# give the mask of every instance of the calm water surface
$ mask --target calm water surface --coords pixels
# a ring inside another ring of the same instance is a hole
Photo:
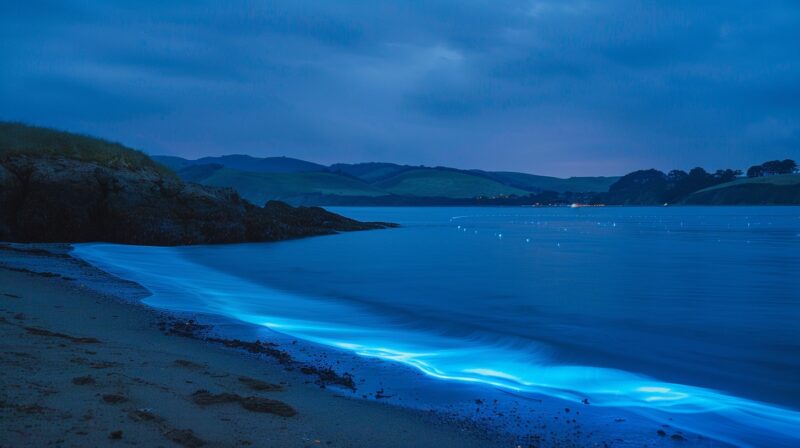
[[[574,400],[588,398],[596,405],[654,408],[664,412],[722,413],[729,419],[789,434],[800,422],[800,218],[800,207],[674,208],[344,208],[335,210],[357,219],[395,221],[404,226],[395,230],[360,232],[279,243],[175,248],[148,248],[112,245],[81,245],[75,253],[104,268],[145,285],[155,293],[147,302],[166,308],[222,314],[316,342],[412,365],[428,374],[449,380],[480,382],[513,390],[544,393]]]

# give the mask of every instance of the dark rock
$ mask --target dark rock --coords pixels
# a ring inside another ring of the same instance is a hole
[[[665,437],[666,436],[666,432],[660,429],[658,430],[657,431],[657,435],[661,437]]]
[[[258,207],[241,198],[234,190],[187,183],[156,165],[122,166],[89,160],[79,160],[50,153],[20,153],[0,151],[0,240],[23,242],[76,242],[99,241],[132,244],[157,245],[180,245],[271,241],[348,231],[386,228],[393,225],[384,223],[363,223],[337,215],[316,207],[292,207],[281,202],[271,201],[264,207]]]
[[[119,430],[117,430],[110,433],[109,438],[113,440],[118,440],[122,439],[123,431]]]

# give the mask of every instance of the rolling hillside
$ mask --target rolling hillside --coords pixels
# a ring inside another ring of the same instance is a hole
[[[414,168],[409,166],[401,165],[390,163],[360,163],[358,164],[335,164],[330,166],[329,170],[333,172],[340,173],[361,179],[368,183],[372,183],[387,179],[402,172]]]
[[[533,194],[551,192],[555,194],[604,192],[618,178],[608,177],[593,177],[564,179],[513,172],[489,172],[477,170],[462,170],[444,167],[428,167],[381,163],[335,164],[328,167],[296,159],[281,157],[258,158],[234,155],[188,160],[171,156],[155,156],[154,159],[176,171],[183,180],[209,185],[233,187],[245,198],[259,204],[269,199],[279,199],[298,204],[330,203],[359,205],[397,203],[408,205],[416,203],[446,203],[448,199],[458,202],[467,199],[497,199],[511,197],[526,198]],[[413,198],[426,198],[418,201]]]
[[[63,157],[83,162],[94,162],[106,167],[139,170],[153,169],[164,175],[174,176],[171,171],[165,170],[163,166],[155,162],[147,155],[140,151],[130,148],[118,143],[89,136],[13,122],[0,122],[0,160],[20,155]]]
[[[452,170],[440,169],[412,169],[400,173],[387,179],[373,184],[377,187],[392,194],[418,196],[434,196],[456,198],[471,198],[485,196],[493,197],[503,195],[528,195],[527,191],[509,186],[493,180],[483,177]]]
[[[727,205],[800,204],[800,174],[786,174],[780,175],[740,179],[701,190],[692,194],[684,201],[688,204],[705,205]]]
[[[570,191],[573,192],[603,192],[608,191],[609,187],[619,179],[619,177],[582,177],[560,178],[515,172],[486,172],[485,174],[494,179],[512,186],[529,191],[553,191],[561,193]]]
[[[270,199],[279,199],[291,202],[293,197],[310,194],[319,194],[349,196],[379,196],[387,193],[361,181],[337,174],[324,172],[290,173],[261,173],[247,172],[226,168],[211,171],[209,175],[195,181],[206,185],[232,187],[241,195],[255,204],[263,204]]]

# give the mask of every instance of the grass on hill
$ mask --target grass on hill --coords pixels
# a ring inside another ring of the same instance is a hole
[[[374,162],[366,162],[368,163],[346,164],[334,164],[329,169],[334,172],[340,172],[350,176],[353,176],[363,180],[368,183],[375,183],[387,179],[404,171],[412,169],[412,167],[390,163]]]
[[[16,154],[59,156],[80,161],[93,162],[112,168],[124,168],[134,170],[153,169],[164,175],[175,176],[170,170],[158,164],[141,151],[135,150],[114,142],[84,135],[12,122],[0,122],[0,158],[6,158]]]
[[[520,188],[532,191],[542,190],[543,191],[553,191],[561,193],[566,192],[607,192],[612,184],[617,181],[620,177],[582,177],[560,178],[547,176],[543,176],[517,172],[492,172],[488,175],[505,183],[513,185]]]
[[[781,175],[776,175],[759,177],[738,179],[734,181],[717,185],[698,191],[698,193],[722,189],[740,185],[761,184],[767,184],[785,186],[795,185],[800,184],[800,174],[785,174]]]
[[[234,188],[245,198],[256,204],[264,204],[267,200],[285,198],[305,194],[324,194],[348,196],[380,196],[386,193],[359,180],[337,174],[324,172],[282,173],[263,173],[245,172],[227,168],[223,168],[213,172],[207,177],[196,181],[206,185],[221,186]]]
[[[527,191],[505,185],[501,183],[481,176],[473,175],[451,170],[429,169],[411,169],[383,181],[375,183],[375,186],[393,194],[402,195],[446,197],[455,198],[470,198],[483,196],[518,195],[528,195]]]

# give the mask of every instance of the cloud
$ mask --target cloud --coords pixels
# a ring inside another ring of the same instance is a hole
[[[27,121],[101,135],[157,153],[171,153],[191,157],[225,153],[282,154],[324,162],[381,160],[495,169],[519,169],[555,175],[616,174],[643,167],[747,166],[766,158],[800,157],[800,93],[796,79],[800,79],[800,4],[782,1],[713,3],[682,1],[658,4],[616,0],[604,2],[570,1],[323,1],[141,1],[107,2],[96,0],[46,2],[16,1],[0,5],[0,97],[0,118]]]

